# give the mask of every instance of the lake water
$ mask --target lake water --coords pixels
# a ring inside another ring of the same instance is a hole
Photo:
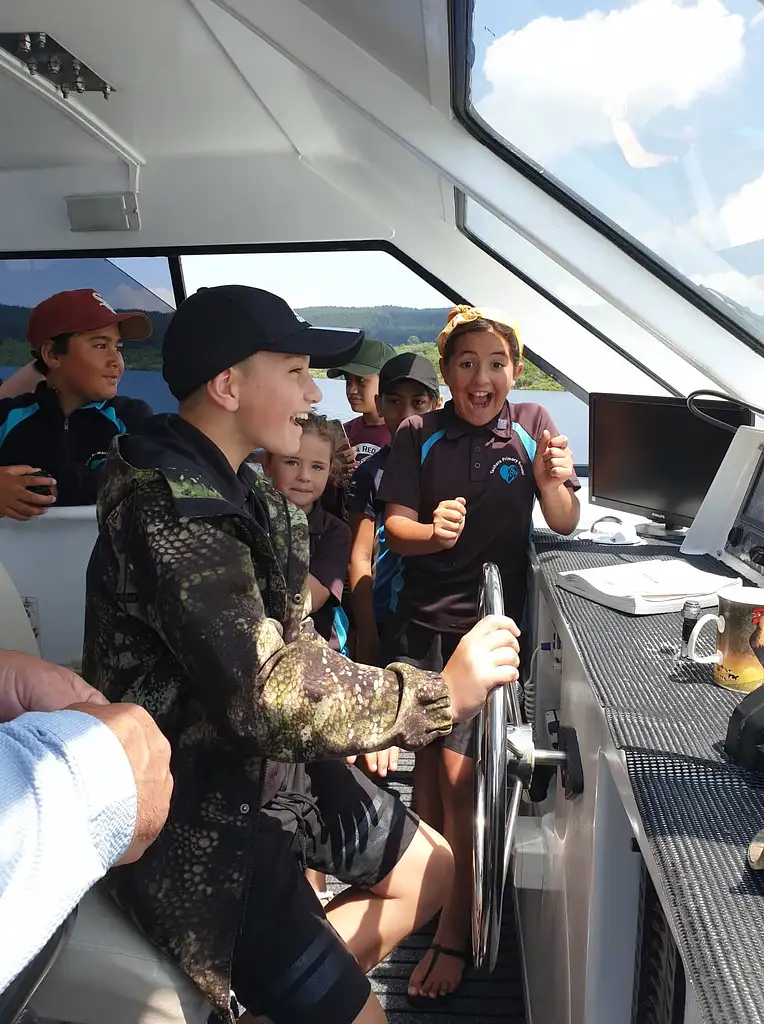
[[[510,400],[514,402],[536,402],[546,409],[559,429],[568,436],[577,463],[583,464],[588,462],[588,407],[571,393],[555,391],[523,391],[511,392]],[[120,383],[119,394],[139,398],[147,402],[156,413],[177,411],[177,402],[173,397],[159,372],[126,370]],[[353,416],[346,399],[344,381],[325,378],[316,380],[323,397],[318,407],[319,411],[329,417],[345,421]],[[6,379],[17,369],[12,367],[0,367],[0,379]],[[442,386],[441,391],[445,401],[449,396],[448,388]]]
[[[544,407],[549,413],[559,430],[568,436],[577,464],[588,464],[588,406],[571,393],[556,391],[540,391],[523,390],[510,392],[510,402],[535,402]],[[346,420],[353,415],[345,398],[344,381],[329,379],[321,379],[316,381],[324,396],[318,407],[319,411],[331,418]],[[451,396],[447,387],[440,388],[444,401]]]

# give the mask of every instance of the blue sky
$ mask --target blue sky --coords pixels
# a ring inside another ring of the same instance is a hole
[[[359,306],[388,305],[441,308],[451,305],[448,300],[386,252],[356,252],[292,253],[196,256],[182,257],[182,263],[187,292],[191,293],[200,287],[236,283],[260,287],[283,296],[292,306],[347,305]],[[168,311],[175,302],[166,258],[136,256],[117,258],[14,260],[0,261],[0,303],[32,306],[55,291],[87,287],[96,289],[114,307]]]
[[[695,281],[726,291],[735,299],[764,302],[764,7],[756,0],[636,0],[596,4],[579,0],[475,0],[474,33],[473,102],[478,112],[505,138]]]
[[[235,255],[190,256],[181,258],[187,292],[191,293],[201,286],[237,283],[261,287],[281,295],[292,305],[299,307],[322,305],[398,305],[418,307],[445,307],[449,301],[388,254],[377,252],[328,252],[324,253],[282,253]],[[163,294],[170,284],[165,265],[159,260],[132,257],[112,261],[151,289]]]

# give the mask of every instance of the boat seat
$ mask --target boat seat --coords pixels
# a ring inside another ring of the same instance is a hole
[[[29,1003],[39,1018],[50,1021],[64,1021],[73,1024],[167,1024],[206,1024],[212,1008],[192,983],[132,925],[107,896],[96,887],[87,894],[80,903],[72,936]]]
[[[30,620],[20,596],[11,578],[1,563],[0,566],[0,649],[14,650],[39,657],[39,649]]]

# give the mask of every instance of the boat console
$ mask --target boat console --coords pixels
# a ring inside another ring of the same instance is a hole
[[[685,554],[710,554],[754,584],[761,586],[764,582],[764,430],[753,427],[740,427],[736,433],[725,457],[680,549]]]

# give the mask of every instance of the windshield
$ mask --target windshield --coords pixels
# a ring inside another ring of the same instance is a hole
[[[689,280],[706,298],[742,319],[750,331],[764,341],[764,67],[764,9],[757,0],[655,0],[598,4],[588,0],[474,0],[472,20],[473,64],[470,72],[468,112],[507,147],[524,155]]]
[[[465,233],[506,266],[520,270],[537,286],[552,295],[571,316],[565,316],[547,302],[519,288],[517,282],[507,283],[507,297],[527,327],[528,340],[542,356],[589,391],[610,390],[616,381],[618,390],[640,393],[667,393],[668,388],[684,395],[701,388],[716,388],[714,383],[634,321],[597,294],[474,200],[464,196],[461,204],[462,216],[460,226]],[[591,329],[587,330],[571,319],[575,313]],[[632,360],[633,365],[627,363],[617,350]]]

